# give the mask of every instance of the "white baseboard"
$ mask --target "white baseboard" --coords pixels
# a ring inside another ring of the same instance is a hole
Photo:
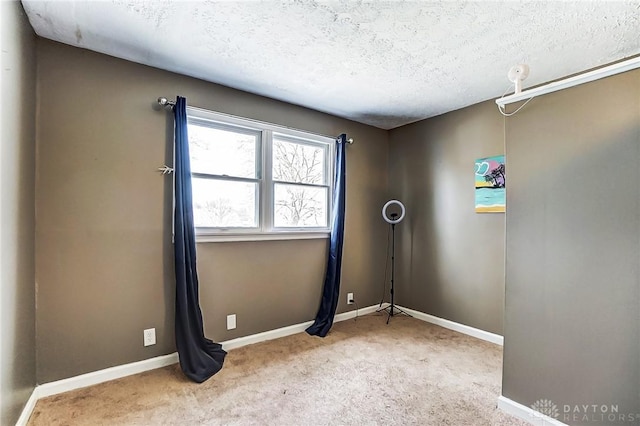
[[[27,423],[35,407],[36,403],[39,398],[36,392],[37,386],[31,394],[24,407],[19,418],[16,423],[17,426],[25,426]]]
[[[306,321],[308,322],[301,323],[264,332],[238,338],[227,341],[221,342],[224,350],[229,350],[252,344],[275,339],[303,332],[311,325],[312,325],[314,321]],[[356,311],[355,310],[335,315],[334,319],[334,323],[344,321],[356,317]],[[357,310],[357,315],[362,316],[374,312],[378,309],[378,305],[374,305]]]
[[[86,387],[174,364],[178,362],[178,353],[173,353],[166,355],[113,367],[36,386],[26,404],[16,424],[18,426],[26,425],[38,399],[65,392]],[[313,321],[306,322],[221,342],[224,349],[229,350],[252,344],[287,336],[303,332],[311,325]],[[334,323],[357,317],[354,310],[335,315]],[[378,305],[366,307],[358,310],[357,315],[364,315],[377,311]]]
[[[136,362],[113,367],[36,386],[25,406],[17,423],[18,426],[26,425],[38,399],[57,394],[93,385],[170,365],[178,362],[178,353],[170,354]],[[224,350],[231,350],[244,346],[304,332],[314,321],[306,322],[221,342]],[[501,336],[414,310],[398,306],[415,318],[494,343],[502,345],[503,340]],[[334,317],[334,322],[339,322],[375,312],[379,309],[381,305],[373,305],[358,310],[354,310],[338,314]],[[389,303],[383,303],[382,308],[388,307]]]
[[[234,349],[248,345],[279,338],[300,333],[306,330],[306,328],[313,324],[313,320],[308,322],[296,324],[268,331],[220,342],[224,350],[228,351]]]
[[[104,369],[52,382],[37,386],[34,391],[38,398],[42,398],[61,393],[85,387],[128,376],[170,365],[178,362],[178,357],[176,353],[165,355],[152,358],[140,361]]]
[[[561,422],[558,420],[543,414],[503,396],[498,397],[498,408],[507,413],[523,420],[535,426],[567,426],[566,424]]]
[[[16,424],[18,426],[26,425],[37,401],[42,398],[61,393],[94,385],[108,381],[159,368],[176,363],[178,360],[177,353],[165,355],[152,358],[140,361],[104,369],[36,386],[25,406]]]
[[[344,321],[350,319],[356,318],[356,316],[363,316],[372,313],[376,312],[379,308],[383,308],[389,305],[388,303],[384,303],[381,305],[374,305],[355,310],[350,311],[335,315],[334,322],[339,322]]]
[[[465,325],[418,311],[400,306],[396,306],[405,311],[415,318],[427,322],[455,331],[499,345],[503,345],[504,340],[503,336]]]

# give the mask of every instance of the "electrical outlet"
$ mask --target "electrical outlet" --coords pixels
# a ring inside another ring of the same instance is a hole
[[[227,330],[231,330],[236,328],[236,314],[232,314],[227,316]]]
[[[348,293],[347,296],[347,304],[353,304],[355,299],[354,298],[354,293]]]
[[[155,328],[149,328],[151,329],[146,329],[143,331],[144,341],[144,346],[148,346],[155,345],[156,343],[156,335]]]

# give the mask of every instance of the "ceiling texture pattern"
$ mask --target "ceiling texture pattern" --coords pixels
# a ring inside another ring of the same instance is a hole
[[[172,1],[161,0],[64,1],[22,0],[24,8],[36,33],[42,37],[311,108],[385,129],[389,129],[503,95],[510,85],[506,76],[510,66],[526,62],[531,69],[525,88],[640,54],[640,1],[499,1],[495,2],[441,1]]]

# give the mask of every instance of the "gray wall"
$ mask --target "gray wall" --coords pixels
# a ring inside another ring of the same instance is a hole
[[[35,306],[34,247],[35,123],[35,37],[19,2],[0,2],[0,33],[2,57],[1,91],[2,95],[0,133],[1,147],[0,167],[1,179],[1,228],[0,337],[0,425],[14,424],[36,383],[35,370]]]
[[[38,40],[38,81],[39,98],[37,172],[36,276],[38,284],[37,342],[37,379],[42,383],[176,351],[173,336],[173,287],[170,180],[154,170],[171,159],[172,115],[152,108],[157,96],[186,96],[190,105],[329,135],[345,132],[357,142],[348,149],[347,209],[342,288],[338,312],[346,311],[345,292],[354,292],[360,307],[378,303],[378,283],[384,267],[384,248],[378,243],[386,237],[386,228],[378,212],[387,195],[388,132],[281,102],[41,39]],[[207,335],[219,341],[256,333],[313,319],[319,304],[327,249],[327,239],[312,240],[209,243],[198,244],[201,302]],[[156,327],[159,343],[146,349],[142,344],[142,329]],[[226,314],[237,313],[238,329],[226,331]]]
[[[389,178],[391,195],[403,201],[407,209],[407,218],[397,228],[397,267],[396,294],[401,305],[467,325],[499,334],[503,331],[504,281],[504,213],[474,213],[474,163],[477,158],[504,154],[503,118],[499,114],[494,103],[490,101],[398,128],[390,131],[390,171]]]
[[[594,424],[593,420],[584,422],[581,416],[565,418],[564,406],[580,404],[617,405],[621,414],[640,413],[640,69],[537,98],[506,122],[508,182],[506,252],[506,296],[503,395],[528,407],[540,399],[549,399],[560,408],[560,420],[570,424]],[[607,419],[599,424],[640,424],[640,416],[632,422]]]

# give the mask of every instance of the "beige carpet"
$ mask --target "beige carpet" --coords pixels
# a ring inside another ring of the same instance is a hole
[[[375,314],[335,324],[325,340],[303,333],[230,351],[222,371],[200,386],[187,380],[175,365],[43,399],[38,402],[28,425],[155,425],[168,424],[191,425],[408,425],[527,425],[495,408],[501,387],[502,347],[407,317],[395,317],[385,326],[386,315]]]

